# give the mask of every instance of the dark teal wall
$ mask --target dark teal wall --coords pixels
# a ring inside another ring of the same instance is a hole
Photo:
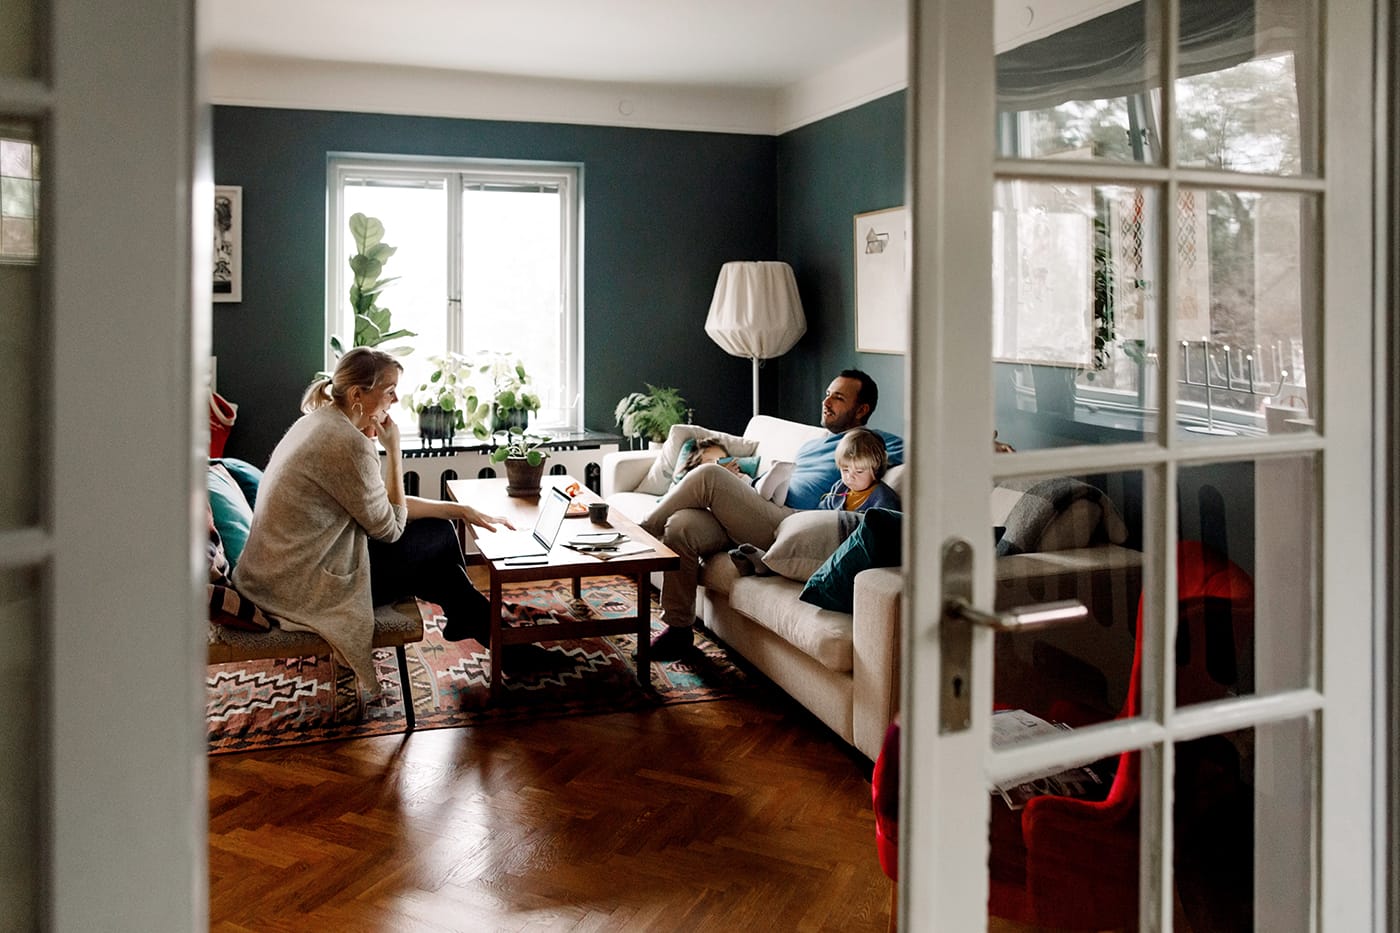
[[[808,332],[790,353],[771,364],[763,387],[764,411],[796,420],[816,421],[823,391],[834,374],[848,366],[866,370],[880,386],[880,401],[872,425],[904,435],[905,355],[857,353],[855,347],[854,215],[905,204],[905,92],[898,92],[782,135],[778,141],[778,257],[793,265],[808,321]]]
[[[262,464],[295,417],[300,394],[313,373],[323,366],[327,158],[333,152],[388,153],[566,162],[583,165],[583,279],[585,420],[590,429],[614,430],[612,412],[618,398],[649,383],[676,386],[695,408],[695,421],[740,431],[751,410],[749,362],[729,356],[704,335],[703,328],[719,267],[728,260],[771,258],[777,256],[776,141],[773,137],[220,106],[214,109],[214,162],[216,183],[243,186],[243,302],[213,305],[213,344],[221,393],[241,406],[226,453]]]

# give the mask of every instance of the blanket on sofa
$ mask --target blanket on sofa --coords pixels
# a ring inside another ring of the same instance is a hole
[[[1110,542],[1120,544],[1127,539],[1127,528],[1111,499],[1097,487],[1069,477],[1053,477],[1036,483],[1026,490],[1007,515],[1005,532],[997,544],[996,553],[999,557],[1039,551],[1041,539],[1058,517],[1068,514],[1076,502],[1083,501],[1097,507],[1087,511],[1080,520],[1089,526],[1081,530],[1086,542],[1099,533]]]

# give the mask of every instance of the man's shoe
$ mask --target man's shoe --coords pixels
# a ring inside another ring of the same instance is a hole
[[[650,656],[652,660],[663,661],[671,661],[678,660],[695,650],[692,626],[668,626],[660,633],[652,637],[650,644]]]

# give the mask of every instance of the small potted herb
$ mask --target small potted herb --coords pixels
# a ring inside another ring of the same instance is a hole
[[[429,357],[434,368],[427,379],[405,397],[404,402],[418,416],[420,436],[431,446],[431,441],[439,440],[449,445],[457,431],[484,425],[490,413],[490,407],[479,399],[475,389],[469,381],[472,366],[465,358],[457,354]]]
[[[475,428],[478,438],[486,438],[492,430],[499,432],[514,429],[524,432],[531,414],[537,414],[541,406],[541,399],[532,389],[523,363],[510,354],[492,351],[482,351],[478,356],[483,360],[476,364],[477,372],[491,384],[491,426],[488,430],[483,424]]]

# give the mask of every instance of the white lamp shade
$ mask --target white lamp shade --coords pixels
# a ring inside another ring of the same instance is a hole
[[[805,319],[793,272],[787,263],[773,261],[728,262],[722,266],[705,326],[707,335],[729,354],[758,360],[774,358],[787,352],[806,331]]]

